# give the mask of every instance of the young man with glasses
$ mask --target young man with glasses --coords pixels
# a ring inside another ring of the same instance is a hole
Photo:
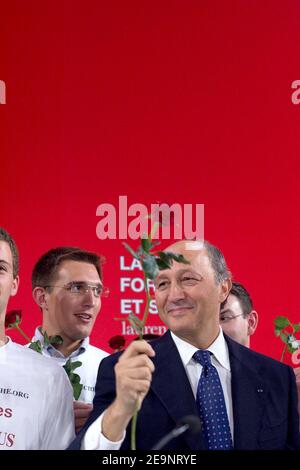
[[[101,360],[109,354],[104,351],[89,344],[89,338],[101,307],[102,297],[107,296],[109,290],[103,286],[102,277],[101,258],[95,253],[89,252],[76,247],[61,246],[50,250],[40,257],[33,270],[32,281],[33,298],[42,311],[42,326],[36,329],[33,341],[40,340],[42,347],[42,353],[46,356],[50,357],[63,366],[70,358],[72,362],[79,361],[83,364],[74,371],[80,376],[83,387],[78,401],[74,402],[75,420],[77,432],[85,422],[91,412],[98,369]],[[46,332],[49,337],[59,335],[63,340],[62,344],[46,345],[42,333]]]
[[[5,324],[6,310],[10,297],[17,294],[19,282],[19,257],[16,244],[7,231],[0,227],[0,378],[0,450],[62,450],[66,448],[74,437],[74,418],[72,402],[72,389],[65,373],[62,368],[35,352],[15,343],[5,335]]]
[[[247,347],[250,347],[250,336],[254,334],[258,323],[258,314],[253,308],[253,303],[249,294],[243,285],[237,282],[233,282],[229,295],[225,302],[221,305],[220,319],[220,323],[224,332],[233,339],[239,343]]]

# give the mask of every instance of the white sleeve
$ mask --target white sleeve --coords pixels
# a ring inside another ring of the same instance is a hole
[[[102,433],[102,422],[105,411],[89,426],[82,440],[81,446],[81,450],[119,450],[124,440],[126,435],[126,431],[125,430],[122,439],[114,442],[107,439]]]
[[[44,430],[41,444],[41,448],[47,450],[62,450],[66,449],[75,437],[74,413],[73,408],[73,391],[68,378],[63,368],[59,366],[52,375],[53,381],[46,384],[50,385],[46,399],[44,417],[45,419],[43,424]]]

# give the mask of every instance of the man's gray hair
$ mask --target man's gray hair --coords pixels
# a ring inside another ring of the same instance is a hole
[[[215,278],[218,285],[224,280],[228,278],[231,279],[231,273],[228,267],[225,259],[223,254],[218,248],[207,241],[204,240],[203,245],[206,251],[211,263],[213,269],[215,273]]]

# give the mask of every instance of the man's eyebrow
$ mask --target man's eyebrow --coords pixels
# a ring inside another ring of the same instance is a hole
[[[220,314],[229,313],[233,313],[231,309],[223,309],[225,310],[221,310]]]
[[[193,268],[189,267],[191,268],[185,268],[181,269],[176,272],[176,275],[181,275],[188,272],[201,277],[203,276],[201,274],[196,272]],[[157,276],[156,276],[155,280],[166,277],[168,277],[168,274],[164,272],[167,271],[171,271],[169,270],[161,270]]]
[[[10,267],[12,265],[10,263],[5,260],[1,260],[0,258],[0,263],[3,263]]]
[[[177,271],[177,275],[180,277],[182,275],[189,273],[194,276],[199,276],[197,277],[203,278],[203,275],[200,273],[196,271],[191,267],[187,267]]]
[[[70,281],[69,284],[86,284],[102,287],[102,283],[100,282],[95,282],[81,281],[73,280],[75,281]]]
[[[168,277],[162,270],[160,273],[159,271],[159,275],[158,273],[154,280],[156,281],[158,279]]]

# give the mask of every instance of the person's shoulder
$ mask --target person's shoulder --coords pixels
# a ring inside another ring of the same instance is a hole
[[[269,356],[256,351],[240,344],[230,338],[226,335],[226,341],[229,349],[229,353],[243,359],[246,363],[250,364],[252,363],[257,365],[258,364],[266,367],[267,368],[278,370],[286,370],[291,367]]]
[[[86,354],[89,355],[93,356],[96,359],[100,361],[106,357],[109,356],[109,353],[97,347],[90,344],[89,344],[86,351]]]
[[[25,367],[29,369],[34,373],[38,374],[42,372],[45,373],[61,375],[62,370],[63,371],[62,367],[50,358],[46,357],[39,353],[31,349],[25,345],[24,346],[11,341],[10,348],[12,359],[14,358],[14,361],[18,361],[20,367]]]
[[[41,354],[29,348],[29,344],[23,345],[10,341],[8,346],[9,346],[10,353],[18,357],[22,357],[25,360],[31,361],[31,360],[35,361],[39,361],[41,357],[43,357]]]

